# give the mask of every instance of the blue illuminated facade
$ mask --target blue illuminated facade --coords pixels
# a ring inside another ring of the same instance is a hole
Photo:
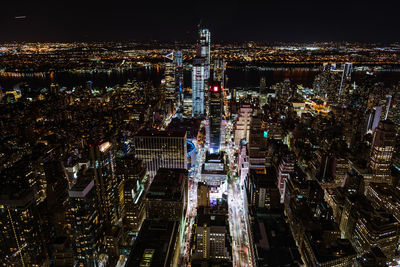
[[[207,29],[201,29],[199,33],[200,35],[201,55],[202,59],[203,57],[205,61],[204,63],[205,67],[205,80],[208,80],[210,76],[210,51],[211,35],[209,30]]]
[[[192,73],[192,101],[193,105],[192,110],[192,116],[195,117],[203,117],[204,115],[204,99],[205,77],[205,72],[204,59],[202,58],[198,58],[198,57],[194,59]]]

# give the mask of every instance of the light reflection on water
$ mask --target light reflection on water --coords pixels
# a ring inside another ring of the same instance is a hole
[[[93,81],[93,86],[101,88],[124,84],[129,80],[144,81],[151,81],[156,87],[160,84],[163,73],[162,69],[145,67],[141,68],[120,70],[81,72],[70,72],[44,73],[40,72],[36,73],[0,73],[0,86],[7,90],[11,89],[18,83],[25,82],[35,91],[48,87],[53,82],[57,82],[60,86],[64,86],[68,88],[75,86],[84,86],[88,80]],[[226,69],[227,85],[228,88],[239,87],[259,87],[261,77],[265,77],[267,86],[289,79],[296,84],[301,84],[306,87],[311,87],[318,72],[315,68],[305,68],[296,67],[292,68],[272,68],[261,70],[256,69],[230,68]],[[377,81],[382,81],[389,85],[400,82],[400,72],[376,72]],[[189,68],[184,71],[184,87],[191,87],[191,72]],[[353,79],[357,82],[363,74],[362,72],[353,72]]]

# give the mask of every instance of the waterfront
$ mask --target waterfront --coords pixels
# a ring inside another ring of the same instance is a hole
[[[159,67],[140,67],[138,68],[124,69],[90,71],[64,71],[53,73],[42,72],[36,73],[0,73],[0,87],[6,90],[11,90],[22,83],[26,83],[33,92],[38,92],[44,88],[48,88],[52,82],[57,83],[62,87],[70,88],[78,86],[84,86],[88,81],[92,81],[95,88],[111,87],[124,84],[128,81],[150,81],[156,86],[160,85],[163,75],[163,70]],[[314,67],[300,67],[284,68],[280,67],[258,68],[243,68],[235,67],[226,69],[227,88],[253,88],[259,86],[261,77],[265,77],[266,81],[266,86],[270,86],[276,83],[288,79],[295,84],[301,84],[306,87],[311,87],[315,77],[318,73],[318,68]],[[375,72],[377,82],[384,82],[387,87],[400,82],[400,69],[394,69],[390,71],[383,70]],[[184,76],[184,87],[191,87],[191,73],[190,69],[185,69]],[[354,71],[351,79],[357,83],[365,73],[364,71]]]

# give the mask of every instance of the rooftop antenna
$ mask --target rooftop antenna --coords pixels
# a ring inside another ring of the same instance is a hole
[[[200,30],[202,22],[202,20],[201,18],[197,26],[198,28],[198,30]]]

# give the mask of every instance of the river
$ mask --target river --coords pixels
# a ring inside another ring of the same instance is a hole
[[[48,88],[51,83],[55,82],[62,86],[69,88],[76,86],[84,86],[87,81],[93,81],[93,87],[111,87],[120,84],[125,84],[128,80],[145,81],[152,81],[154,85],[158,86],[161,81],[163,73],[162,69],[146,67],[143,68],[107,71],[77,72],[57,72],[52,74],[46,73],[23,73],[0,73],[0,86],[7,90],[11,90],[17,85],[23,83],[27,83],[29,88],[33,91],[39,91],[44,88]],[[265,69],[227,68],[226,72],[227,80],[226,86],[229,88],[237,87],[250,88],[259,86],[261,77],[265,77],[267,86],[289,79],[296,84],[301,84],[306,87],[311,87],[318,72],[315,68],[305,68],[296,67],[292,68],[273,68]],[[380,71],[376,73],[376,80],[384,82],[388,86],[400,82],[400,71]],[[191,87],[191,72],[189,68],[184,71],[184,87]],[[353,72],[353,80],[357,82],[364,74],[363,72]]]

